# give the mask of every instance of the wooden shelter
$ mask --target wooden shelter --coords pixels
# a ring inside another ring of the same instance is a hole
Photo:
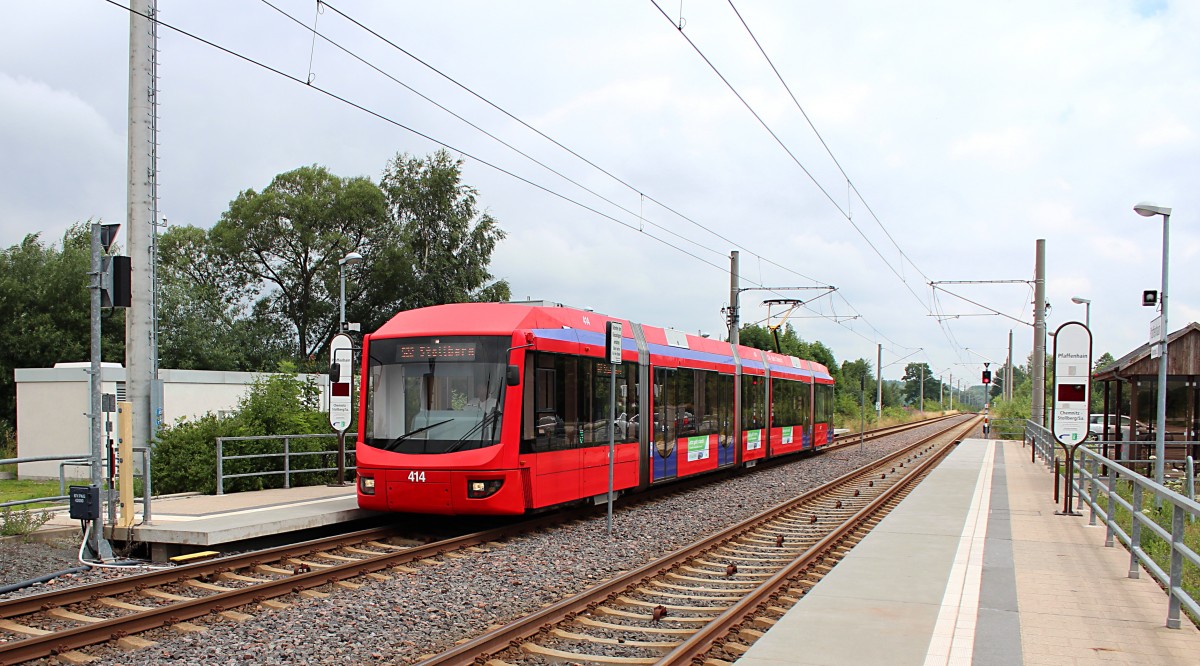
[[[1093,374],[1093,382],[1103,382],[1103,413],[1105,417],[1104,433],[1113,432],[1114,436],[1103,439],[1120,441],[1127,439],[1137,442],[1153,442],[1157,425],[1157,390],[1159,359],[1151,357],[1151,346],[1148,342]],[[1200,458],[1200,335],[1200,324],[1194,322],[1168,335],[1167,392],[1165,434],[1164,439],[1169,442],[1190,442],[1191,446],[1168,446],[1167,458],[1181,458],[1187,455]],[[1124,456],[1149,457],[1145,452],[1130,451]],[[1129,417],[1130,427],[1127,434],[1121,416]]]

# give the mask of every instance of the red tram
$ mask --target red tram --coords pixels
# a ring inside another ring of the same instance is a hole
[[[608,489],[610,384],[615,367],[616,399],[614,489],[627,492],[723,468],[754,465],[760,460],[822,447],[832,436],[833,381],[826,368],[818,363],[623,320],[623,363],[608,364],[604,327],[611,317],[577,309],[533,303],[474,303],[437,306],[400,313],[364,340],[357,454],[358,504],[363,509],[436,514],[518,514],[605,495]]]

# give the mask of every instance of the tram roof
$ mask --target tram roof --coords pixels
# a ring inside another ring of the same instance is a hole
[[[372,337],[385,338],[420,335],[508,335],[520,330],[573,329],[604,333],[607,321],[620,321],[626,326],[625,337],[632,337],[629,320],[587,310],[539,301],[500,303],[463,303],[439,305],[400,312],[373,333]],[[642,325],[647,342],[652,345],[669,345],[671,339],[686,340],[686,348],[695,352],[731,357],[729,343],[662,327]],[[744,360],[766,361],[774,365],[794,367],[793,372],[803,369],[803,374],[825,379],[829,378],[828,369],[814,361],[800,360],[798,365],[792,365],[791,357],[746,347],[739,347],[739,353]]]

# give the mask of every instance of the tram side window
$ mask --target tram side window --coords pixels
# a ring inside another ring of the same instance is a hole
[[[698,424],[695,435],[719,434],[724,438],[731,433],[732,423],[731,415],[733,404],[733,377],[709,371],[696,371],[697,416]]]
[[[796,383],[795,385],[797,394],[797,412],[798,422],[794,425],[802,425],[806,426],[810,424],[812,419],[812,405],[813,401],[812,394],[813,384]]]
[[[834,409],[834,386],[827,384],[817,384],[815,387],[816,401],[816,421],[822,423],[831,423]]]
[[[521,451],[525,453],[570,449],[585,446],[607,445],[608,439],[610,366],[597,359],[561,354],[538,352],[528,354],[527,373],[526,404]],[[617,418],[615,436],[616,441],[636,441],[638,437],[637,363],[625,363],[617,370]]]
[[[731,442],[733,433],[734,387],[734,377],[730,375],[720,375],[716,384],[716,390],[719,406],[717,411],[718,427],[718,432],[721,442]]]
[[[593,367],[593,372],[590,426],[584,440],[588,445],[607,445],[609,423],[611,418],[610,387],[613,369],[616,371],[615,419],[614,442],[636,441],[638,421],[637,417],[637,364],[626,363],[616,366],[594,359],[580,359],[584,363],[590,363]]]
[[[744,430],[753,430],[765,427],[765,393],[764,388],[765,378],[751,375],[745,375],[741,383],[742,426]]]
[[[797,383],[782,379],[772,379],[772,420],[771,427],[793,426],[799,424],[799,418],[797,412],[798,401],[797,396]]]

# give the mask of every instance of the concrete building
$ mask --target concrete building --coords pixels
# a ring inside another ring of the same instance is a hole
[[[52,368],[32,368],[16,369],[18,457],[76,455],[85,458],[89,455],[89,363],[58,363]],[[159,374],[163,387],[163,411],[161,423],[170,424],[183,419],[193,419],[209,413],[220,415],[233,411],[246,390],[257,379],[268,375],[261,373],[162,369]],[[118,402],[125,397],[126,369],[117,364],[104,363],[101,372],[101,393],[116,394]],[[19,478],[58,478],[60,462],[36,462],[17,465]],[[323,375],[299,375],[303,379],[311,378],[322,390],[321,404],[326,405],[327,377]],[[67,478],[86,478],[88,471],[84,466],[66,466]],[[116,414],[107,414],[111,419],[114,439],[117,429]]]

